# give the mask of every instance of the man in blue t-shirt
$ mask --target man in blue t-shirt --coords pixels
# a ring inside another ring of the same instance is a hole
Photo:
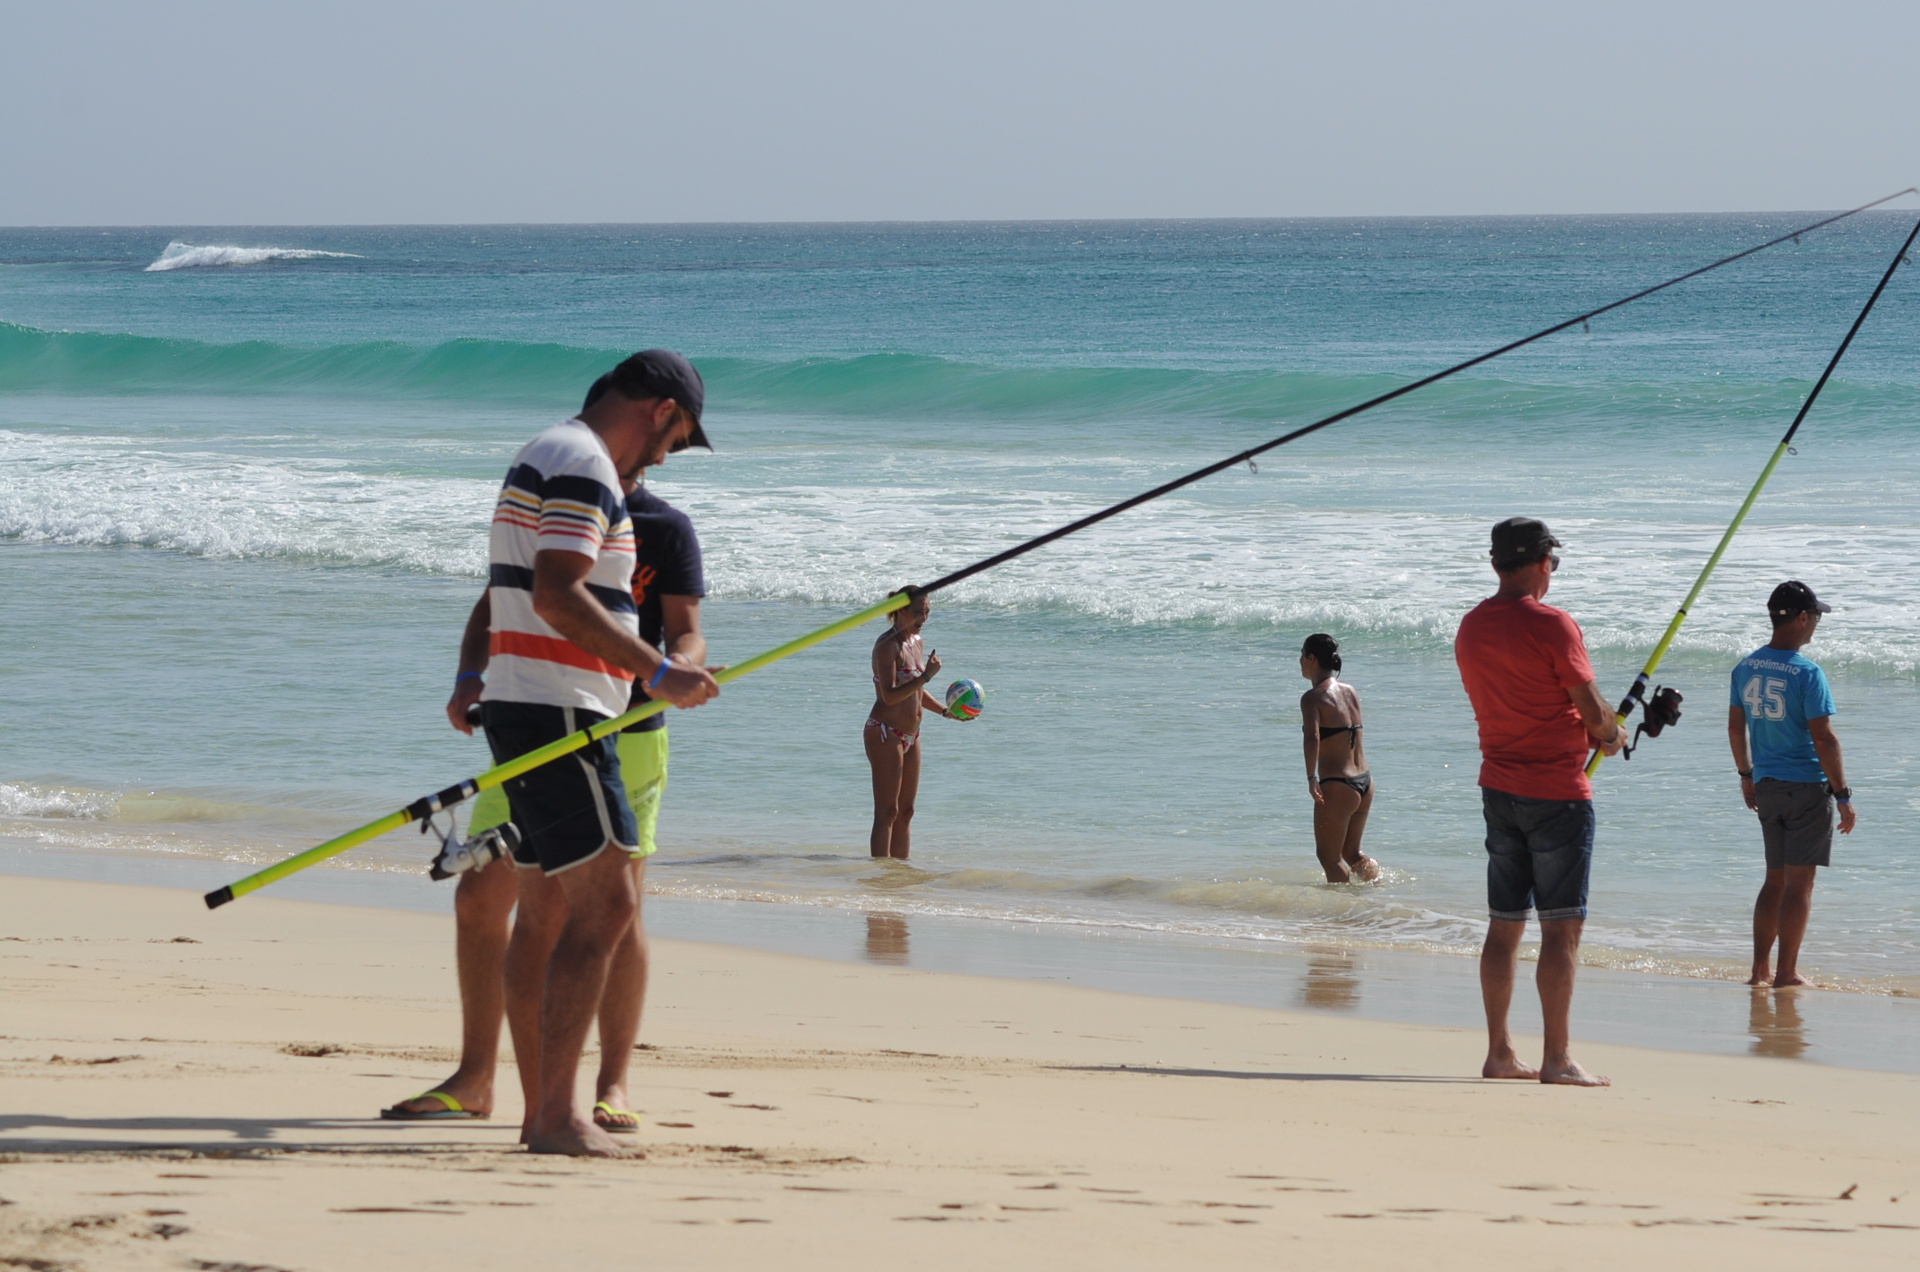
[[[1783,988],[1810,983],[1797,973],[1797,959],[1807,924],[1817,868],[1830,865],[1834,802],[1838,802],[1841,834],[1851,833],[1857,820],[1844,774],[1840,743],[1831,726],[1834,704],[1823,669],[1797,651],[1813,639],[1822,615],[1831,611],[1805,583],[1792,579],[1776,587],[1767,604],[1774,631],[1770,642],[1742,660],[1732,671],[1728,733],[1745,804],[1760,815],[1767,873],[1753,913],[1754,959],[1750,984]],[[1776,938],[1780,947],[1777,967],[1768,966]]]

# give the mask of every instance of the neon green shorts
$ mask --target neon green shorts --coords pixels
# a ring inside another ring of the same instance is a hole
[[[656,830],[661,802],[667,782],[668,760],[668,729],[662,728],[647,732],[622,732],[617,735],[616,747],[628,799],[635,815],[639,834],[638,847],[630,856],[643,859],[657,851]],[[502,787],[493,787],[481,793],[474,804],[468,832],[470,836],[508,821],[510,817],[508,800]]]

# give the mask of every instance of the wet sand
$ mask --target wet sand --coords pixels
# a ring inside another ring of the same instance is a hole
[[[1859,1267],[1910,1267],[1920,1254],[1920,1150],[1912,1143],[1920,1077],[1762,1059],[1584,1044],[1580,1058],[1617,1082],[1604,1092],[1478,1081],[1479,1030],[1414,1025],[808,958],[686,941],[657,942],[655,988],[633,1080],[644,1159],[601,1163],[530,1157],[516,1148],[513,1089],[493,1121],[398,1125],[373,1120],[377,1108],[445,1077],[458,1031],[447,917],[254,896],[210,915],[194,892],[14,877],[0,885],[0,963],[6,987],[0,1046],[0,1221],[0,1257],[22,1266],[92,1268],[509,1268],[558,1259],[588,1267],[641,1258],[699,1266],[957,1266],[996,1256],[1027,1266],[1160,1267],[1183,1257],[1239,1265],[1479,1267],[1492,1258],[1567,1267],[1694,1266],[1713,1260],[1787,1269],[1838,1256]]]
[[[647,909],[653,935],[816,958],[1075,985],[1151,996],[1350,1015],[1387,1022],[1452,1026],[1480,1019],[1476,958],[1340,942],[1308,946],[1286,941],[1223,941],[1121,927],[1078,927],[892,910],[885,895],[871,898],[867,909],[652,893]],[[1665,1050],[1774,1057],[1850,1067],[1920,1073],[1920,999],[1842,990],[1779,995],[1747,991],[1745,961],[1728,964],[1724,980],[1583,965],[1575,1021],[1577,1039]],[[246,866],[217,859],[132,852],[110,853],[31,844],[0,833],[0,874],[205,890],[230,882]],[[273,886],[270,897],[445,914],[451,905],[452,885],[428,881],[424,869],[403,872],[327,865]],[[1514,1004],[1515,1028],[1538,1032],[1538,1000],[1525,993]],[[1816,931],[1813,948],[1845,936],[1829,926]]]

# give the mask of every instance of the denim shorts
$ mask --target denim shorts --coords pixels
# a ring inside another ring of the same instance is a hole
[[[1523,797],[1483,787],[1483,809],[1486,825],[1488,901],[1492,919],[1525,920],[1535,907],[1541,920],[1586,918],[1588,887],[1596,824],[1592,800],[1548,800]]]

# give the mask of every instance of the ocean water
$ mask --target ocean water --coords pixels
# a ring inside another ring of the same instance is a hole
[[[677,457],[649,479],[699,524],[713,590],[705,620],[716,658],[734,662],[877,599],[1467,355],[1814,218],[1761,216],[964,225],[0,230],[0,840],[29,855],[221,859],[236,877],[486,767],[483,744],[450,731],[442,715],[462,619],[481,587],[492,493],[511,454],[623,352],[658,343],[685,349],[707,373],[715,454]],[[989,707],[976,723],[931,721],[912,864],[867,861],[866,653],[877,626],[779,664],[672,722],[674,769],[651,886],[667,895],[1018,923],[1260,950],[1474,952],[1485,924],[1474,728],[1449,652],[1458,617],[1490,591],[1485,528],[1515,512],[1545,517],[1567,545],[1551,598],[1581,620],[1607,695],[1624,690],[1911,221],[1874,212],[1709,276],[1222,474],[942,594],[926,634],[950,673],[983,682]],[[1920,293],[1899,273],[1686,626],[1658,679],[1687,695],[1682,724],[1602,774],[1588,958],[1611,967],[1705,978],[1743,978],[1760,843],[1733,781],[1724,725],[1727,668],[1765,638],[1764,596],[1782,577],[1803,577],[1837,606],[1809,651],[1832,675],[1861,823],[1821,878],[1805,963],[1822,983],[1871,993],[1920,995],[1920,745]],[[1366,707],[1368,755],[1380,786],[1367,844],[1387,869],[1379,885],[1332,887],[1318,880],[1299,750],[1297,648],[1316,629],[1337,634]],[[326,870],[419,872],[430,853],[411,830],[350,853]]]

